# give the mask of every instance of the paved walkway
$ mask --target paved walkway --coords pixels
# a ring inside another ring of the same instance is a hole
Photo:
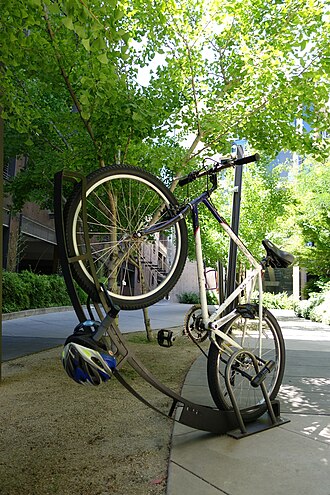
[[[218,436],[192,429],[179,424],[174,425],[168,475],[167,495],[242,495],[311,495],[330,495],[330,327],[300,319],[294,317],[292,312],[273,311],[279,319],[286,340],[287,356],[286,372],[279,396],[281,403],[281,413],[284,418],[290,419],[290,423],[240,440],[225,436]],[[77,323],[77,319],[73,311],[40,315],[3,322],[4,360],[62,344],[65,338],[70,334]],[[206,360],[202,355],[194,364],[187,376],[182,395],[197,403],[208,405],[212,403],[206,380]],[[154,329],[181,325],[184,314],[189,306],[162,301],[149,309]],[[125,312],[120,313],[120,328],[125,332],[144,329],[142,311]]]
[[[272,311],[278,315],[286,342],[287,354],[287,365],[284,379],[279,396],[281,403],[281,414],[283,418],[290,419],[290,423],[238,440],[225,436],[217,436],[189,428],[179,424],[174,426],[170,458],[167,495],[242,495],[287,495],[330,495],[330,327],[296,318],[289,312]],[[206,380],[206,360],[202,355],[194,364],[187,376],[182,395],[196,402],[208,405],[212,403]]]
[[[65,340],[73,331],[78,322],[77,316],[74,311],[59,311],[43,314],[37,314],[3,321],[2,325],[3,341],[3,361],[12,359],[35,352],[43,350],[63,344]],[[172,326],[182,326],[184,315],[191,305],[174,303],[166,300],[163,300],[149,308],[149,314],[152,326],[155,330]],[[124,333],[138,331],[142,331],[145,329],[142,309],[132,311],[121,311],[119,315],[119,324],[120,330]]]

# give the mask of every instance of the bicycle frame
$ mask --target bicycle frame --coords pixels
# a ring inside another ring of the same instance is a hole
[[[172,226],[184,217],[191,211],[193,224],[195,243],[198,281],[202,313],[202,319],[204,328],[210,332],[210,339],[216,346],[220,348],[216,340],[215,336],[219,337],[231,346],[238,350],[244,348],[220,329],[236,314],[234,310],[227,314],[221,316],[225,311],[244,289],[251,283],[251,287],[248,298],[248,303],[252,293],[258,279],[259,303],[259,354],[261,355],[262,312],[262,275],[263,267],[253,256],[238,236],[234,233],[232,229],[226,221],[219,213],[208,199],[217,186],[213,185],[211,189],[206,191],[196,198],[191,201],[176,215],[167,221],[157,223],[143,231],[142,235],[147,234],[154,233],[163,228]],[[243,253],[253,267],[252,273],[248,274],[238,287],[234,290],[211,316],[208,315],[208,309],[202,249],[198,211],[198,205],[202,203],[205,205],[217,221],[221,227],[237,246],[239,250]],[[235,351],[228,350],[231,354]]]
[[[214,207],[209,200],[210,191],[207,191],[189,203],[191,208],[192,214],[195,243],[198,279],[202,313],[204,327],[210,331],[210,339],[218,346],[215,337],[217,335],[226,342],[237,349],[243,348],[220,329],[232,318],[234,311],[231,312],[221,317],[224,312],[245,288],[251,283],[251,287],[248,299],[250,299],[251,295],[256,283],[256,279],[258,279],[259,300],[259,334],[261,337],[262,313],[262,266],[256,260],[238,236],[233,231],[225,220]],[[250,262],[254,269],[225,300],[211,316],[208,315],[208,310],[204,269],[203,263],[202,246],[198,214],[198,204],[203,203],[218,222],[221,227],[237,246]],[[261,340],[259,337],[259,348],[261,344]]]

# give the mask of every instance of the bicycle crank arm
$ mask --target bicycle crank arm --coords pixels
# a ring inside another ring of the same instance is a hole
[[[266,378],[267,374],[271,372],[275,366],[275,362],[271,360],[265,364],[257,374],[251,381],[251,386],[255,388],[257,388],[264,380]]]

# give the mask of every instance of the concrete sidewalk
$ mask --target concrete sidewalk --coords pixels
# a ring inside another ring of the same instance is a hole
[[[330,495],[330,327],[296,318],[292,312],[273,311],[280,321],[286,343],[287,363],[285,375],[279,396],[281,403],[281,415],[291,421],[285,425],[238,440],[225,436],[218,436],[192,429],[179,424],[174,425],[168,475],[167,495],[215,495],[219,494],[234,495],[287,495]],[[37,315],[3,322],[4,360],[62,344],[67,336],[71,334],[77,322],[75,312],[68,312]],[[207,405],[212,404],[206,377],[206,359],[202,355],[194,364],[187,375],[182,395],[194,402]],[[182,325],[184,314],[190,306],[163,301],[149,308],[152,326],[156,329]],[[120,315],[120,327],[123,332],[144,330],[142,311],[122,311]]]
[[[174,424],[167,490],[167,495],[242,495],[287,495],[330,495],[330,327],[297,318],[290,312],[272,311],[279,319],[286,342],[287,356],[287,363],[285,375],[279,396],[281,403],[281,417],[290,419],[290,423],[238,440],[225,436],[217,436],[189,428],[179,424]],[[182,394],[196,403],[208,405],[212,404],[206,380],[206,359],[202,355],[194,364],[187,376]]]

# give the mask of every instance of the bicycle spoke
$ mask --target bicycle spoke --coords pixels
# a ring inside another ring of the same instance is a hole
[[[137,307],[141,303],[143,307],[153,300],[158,300],[171,289],[173,276],[177,280],[184,266],[187,241],[181,242],[182,234],[186,240],[187,233],[184,221],[166,230],[141,237],[141,232],[150,225],[152,219],[159,210],[164,216],[171,208],[164,209],[163,205],[177,204],[175,198],[160,181],[141,169],[125,166],[114,166],[91,174],[92,180],[87,184],[86,205],[86,222],[85,226],[82,217],[82,203],[78,193],[71,205],[68,219],[72,235],[71,249],[76,257],[86,254],[89,243],[97,275],[108,288],[110,296],[122,307],[126,306],[130,308]],[[88,292],[93,289],[93,276],[89,261],[83,257],[72,266]],[[142,285],[143,276],[145,280]]]
[[[219,407],[229,409],[233,408],[224,377],[227,366],[231,366],[229,372],[231,388],[239,408],[251,412],[245,412],[248,417],[258,416],[258,410],[254,407],[264,405],[264,397],[260,387],[253,388],[250,383],[257,373],[253,360],[250,353],[254,354],[260,367],[267,361],[271,360],[275,362],[275,366],[269,374],[265,377],[264,382],[268,395],[279,386],[279,375],[283,373],[283,368],[282,364],[283,354],[281,347],[283,343],[279,328],[268,319],[263,319],[261,331],[259,336],[259,318],[246,318],[238,315],[227,323],[223,331],[240,344],[244,344],[243,350],[234,358],[230,357],[238,350],[219,338],[220,350],[213,345],[209,350],[208,377],[212,396]],[[261,338],[261,356],[259,345]],[[244,355],[245,348],[248,352]]]

